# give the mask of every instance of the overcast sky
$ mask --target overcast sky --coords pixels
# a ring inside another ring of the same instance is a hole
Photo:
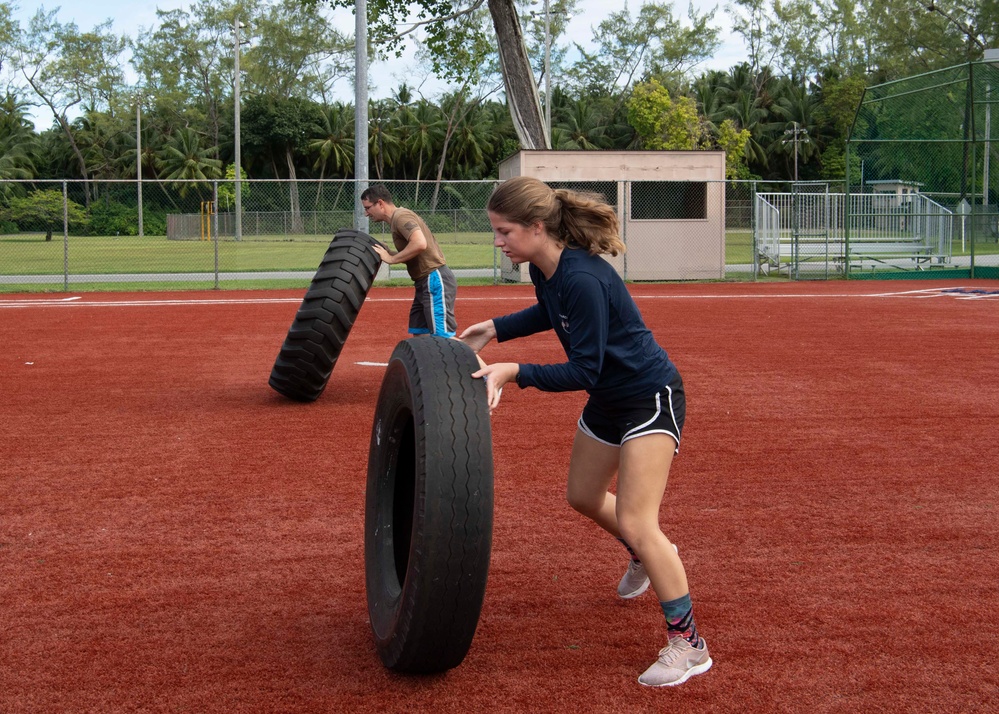
[[[112,17],[114,32],[136,39],[141,28],[149,29],[157,25],[156,10],[186,9],[192,5],[192,0],[68,0],[61,2],[40,2],[36,0],[13,0],[19,8],[14,15],[24,28],[39,7],[49,11],[58,7],[57,17],[61,23],[75,22],[81,31],[88,31],[107,19]],[[723,28],[719,36],[723,43],[714,57],[697,69],[727,69],[745,59],[745,50],[741,37],[732,33],[730,21],[724,7],[726,1],[704,0],[689,0],[700,14],[717,6],[714,24]],[[614,11],[620,10],[623,6],[620,0],[580,0],[579,11],[570,21],[562,44],[574,42],[586,46],[592,38],[592,28]],[[389,95],[408,76],[405,59],[373,64],[369,69],[368,78],[372,85],[370,98],[381,98]],[[51,125],[51,115],[38,109],[34,115],[39,130]],[[340,82],[338,98],[348,101],[352,100],[353,90],[349,82]],[[674,13],[685,19],[688,0],[674,0]],[[353,14],[348,11],[337,11],[343,14],[342,26],[353,30]],[[436,93],[432,82],[424,86],[424,94],[431,97]],[[627,4],[635,13],[643,2],[639,0]],[[411,75],[408,83],[415,84]]]

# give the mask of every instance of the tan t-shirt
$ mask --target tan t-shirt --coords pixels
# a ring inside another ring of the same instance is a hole
[[[390,227],[394,246],[398,252],[402,250],[408,245],[410,235],[417,229],[421,231],[427,242],[427,249],[405,263],[410,276],[414,281],[426,276],[434,270],[446,264],[443,254],[434,236],[425,223],[416,213],[409,209],[397,207],[391,216]]]

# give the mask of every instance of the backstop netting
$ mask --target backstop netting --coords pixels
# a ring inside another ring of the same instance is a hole
[[[843,246],[845,270],[855,277],[886,271],[941,271],[976,277],[999,278],[999,189],[999,128],[999,62],[976,61],[866,88],[847,143],[847,193],[855,195],[846,198]]]

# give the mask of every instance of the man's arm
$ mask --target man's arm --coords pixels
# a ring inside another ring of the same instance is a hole
[[[418,228],[414,228],[407,238],[407,246],[402,250],[393,255],[383,248],[377,245],[372,247],[381,258],[386,263],[390,265],[404,263],[420,254],[427,249],[427,241],[422,231]]]

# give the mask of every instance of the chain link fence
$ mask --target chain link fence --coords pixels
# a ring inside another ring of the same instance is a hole
[[[999,56],[992,61],[972,62],[866,88],[847,146],[848,191],[852,197],[845,205],[845,249],[850,258],[846,265],[854,277],[889,271],[941,271],[984,278],[999,278],[999,212],[997,202],[999,113],[993,118],[993,109],[999,106]]]
[[[238,200],[231,181],[141,181],[0,181],[0,292],[307,287],[335,231],[358,226],[384,242],[390,242],[386,224],[357,220],[353,180],[249,180],[241,182]],[[568,182],[555,186],[595,192],[619,210],[627,253],[612,260],[627,280],[752,280],[843,276],[848,266],[846,223],[866,211],[876,215],[868,222],[892,235],[929,218],[930,208],[893,208],[886,197],[884,208],[848,207],[842,183],[802,184],[763,182],[602,182]],[[492,246],[493,238],[485,207],[496,181],[387,181],[397,205],[414,209],[428,223],[460,281],[497,283],[523,280]],[[934,247],[933,257],[963,258],[953,210],[942,223],[951,226],[953,255]],[[382,271],[380,279],[408,280],[402,267]],[[986,244],[977,228],[973,245]]]

